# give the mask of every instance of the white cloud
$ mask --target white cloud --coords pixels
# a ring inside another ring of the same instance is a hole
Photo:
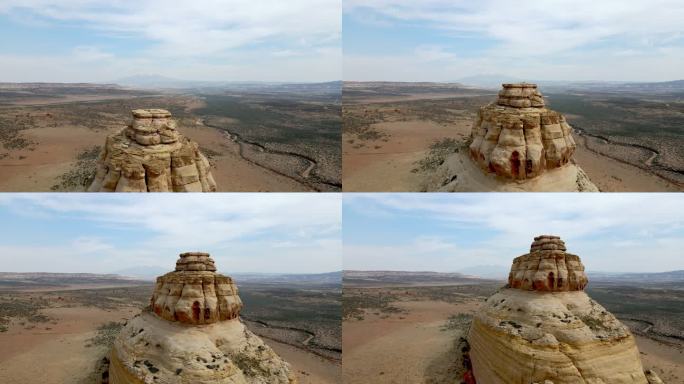
[[[455,195],[383,194],[344,196],[345,210],[352,210],[359,215],[364,215],[366,211],[383,212],[383,218],[392,215],[403,221],[409,221],[415,218],[434,223],[439,229],[440,241],[451,246],[442,249],[435,247],[429,252],[419,245],[426,235],[423,227],[416,227],[414,240],[409,235],[402,239],[380,239],[375,243],[347,241],[344,248],[345,268],[358,269],[400,269],[453,271],[472,266],[493,264],[509,265],[513,257],[526,253],[534,236],[545,234],[559,235],[566,241],[569,251],[580,255],[589,269],[620,271],[656,271],[684,269],[684,260],[681,251],[684,247],[684,220],[679,212],[684,212],[684,200],[677,194],[459,194]],[[468,233],[478,232],[484,240],[475,243],[460,231]],[[445,227],[454,237],[443,237]],[[372,227],[373,214],[367,217]]]
[[[110,272],[127,266],[152,265],[171,267],[178,252],[197,250],[210,252],[219,260],[223,259],[232,261],[219,267],[226,271],[234,270],[249,271],[325,272],[341,269],[341,197],[336,194],[263,194],[167,194],[110,196],[98,194],[0,194],[0,207],[26,219],[58,223],[62,220],[79,221],[81,226],[96,228],[97,236],[74,235],[72,239],[63,239],[67,244],[56,242],[39,246],[4,242],[0,248],[0,255],[6,255],[3,264],[6,270],[34,270],[38,266],[63,272],[70,271]],[[36,217],[34,212],[41,212],[43,217]]]
[[[349,80],[393,80],[416,81],[421,80],[444,81],[487,72],[541,80],[583,80],[592,79],[615,80],[670,80],[684,77],[681,22],[684,18],[684,3],[677,0],[639,0],[626,2],[617,0],[597,1],[591,0],[524,1],[486,0],[477,1],[459,0],[429,0],[420,2],[408,0],[348,0],[344,2],[344,12],[359,21],[379,19],[386,23],[437,30],[454,37],[477,37],[494,43],[493,47],[483,48],[471,54],[471,46],[460,53],[458,40],[448,49],[460,58],[447,64],[429,65],[423,62],[410,51],[383,56],[346,54],[344,58],[344,79]]]
[[[0,13],[19,21],[38,20],[41,28],[51,25],[68,25],[96,36],[113,37],[123,42],[131,42],[132,48],[145,47],[141,52],[123,50],[115,56],[96,46],[74,47],[74,51],[55,55],[27,54],[18,56],[6,53],[1,68],[2,80],[25,81],[104,81],[141,73],[155,73],[192,80],[261,80],[318,81],[339,79],[341,75],[341,21],[339,0],[299,0],[295,2],[285,2],[277,0],[200,0],[169,3],[161,0],[119,1],[86,0],[9,0],[0,3]],[[109,68],[93,68],[79,64],[84,58],[100,61]],[[322,54],[320,49],[332,51]],[[29,21],[29,26],[36,26],[34,22]]]

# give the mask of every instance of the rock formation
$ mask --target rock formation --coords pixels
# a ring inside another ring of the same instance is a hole
[[[207,253],[190,252],[181,254],[174,271],[158,277],[149,308],[129,321],[116,339],[110,357],[109,380],[113,384],[172,383],[281,384],[294,384],[296,380],[288,365],[269,347],[241,323],[238,316],[242,305],[236,286],[231,278],[216,273],[214,262]]]
[[[543,97],[534,84],[522,83],[518,84],[504,84],[496,101],[480,108],[478,115],[471,132],[471,141],[468,147],[456,149],[456,153],[449,155],[435,171],[425,175],[420,186],[422,190],[448,192],[476,192],[495,191],[518,192],[595,192],[599,190],[572,160],[576,145],[572,135],[572,129],[561,114],[546,108]]]
[[[132,111],[133,119],[131,124],[119,132],[108,137],[99,158],[95,178],[89,188],[90,192],[165,192],[169,191],[180,192],[208,192],[216,190],[216,184],[211,174],[209,162],[199,150],[198,144],[181,135],[176,129],[176,123],[171,117],[170,112],[162,109],[137,109]]]
[[[583,290],[588,283],[580,257],[566,252],[565,244],[557,236],[539,236],[534,239],[529,253],[516,258],[513,262],[507,285],[488,298],[474,318],[469,332],[470,356],[474,376],[478,384],[550,383],[557,384],[618,384],[635,383],[644,384],[657,382],[644,374],[635,340],[629,330],[604,308],[588,297]]]
[[[504,84],[496,102],[480,108],[477,121],[472,131],[472,142],[470,146],[470,156],[485,170],[508,179],[525,179],[537,176],[549,169],[557,168],[567,164],[575,151],[576,145],[571,133],[572,129],[560,113],[545,108],[544,101],[535,84],[520,83],[522,84]]]

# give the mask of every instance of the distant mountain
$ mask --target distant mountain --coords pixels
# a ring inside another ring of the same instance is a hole
[[[466,275],[470,275],[482,278],[495,279],[507,279],[510,270],[510,266],[488,265],[480,265],[461,269],[457,272],[459,272]]]
[[[315,92],[328,92],[333,91],[341,92],[342,82],[336,81],[313,83],[289,82],[271,82],[249,81],[203,81],[179,79],[158,75],[136,75],[118,79],[112,82],[123,86],[146,89],[186,89],[209,88],[217,88],[231,90],[238,90],[296,92],[302,92],[306,91]]]
[[[477,75],[469,76],[458,79],[458,82],[466,85],[480,87],[488,89],[499,89],[503,83],[516,83],[524,81],[533,82],[529,79],[525,80],[505,75],[497,74],[481,74]]]
[[[159,75],[135,75],[118,79],[112,82],[124,86],[143,88],[181,88],[187,85],[189,82],[182,80]]]
[[[114,271],[115,274],[128,277],[148,279],[156,279],[156,277],[164,274],[170,271],[165,268],[154,266],[136,266]]]
[[[28,273],[0,272],[0,289],[23,289],[35,287],[65,287],[77,285],[130,285],[144,282],[138,280],[118,275],[112,274],[76,273],[52,273],[34,272]]]
[[[280,284],[284,283],[297,284],[332,284],[334,285],[341,284],[342,280],[342,271],[336,271],[335,272],[308,274],[280,274],[258,273],[230,273],[230,276],[234,278],[238,284],[243,283],[276,283]]]
[[[684,283],[684,270],[676,270],[674,271],[652,273],[616,273],[606,272],[588,271],[587,274],[590,282],[625,283],[643,284],[654,283]]]
[[[432,284],[436,285],[457,284],[471,284],[491,281],[484,279],[459,273],[447,273],[427,271],[369,271],[345,270],[343,273],[343,281],[345,285],[428,285]]]
[[[684,93],[684,80],[674,80],[676,81],[656,82],[624,82],[590,81],[575,82],[569,81],[541,81],[537,83],[543,87],[542,92],[552,93],[579,92],[629,93],[658,94],[675,94],[679,95]]]

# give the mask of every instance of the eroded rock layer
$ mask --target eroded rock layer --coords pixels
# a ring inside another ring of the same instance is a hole
[[[194,252],[182,253],[176,264],[176,270],[165,275],[158,277],[151,301],[151,305],[155,314],[169,321],[176,321],[189,324],[207,324],[237,318],[242,305],[236,286],[230,277],[225,276],[215,273],[216,269],[214,262],[207,253]]]
[[[579,256],[567,253],[564,242],[558,236],[539,236],[534,239],[529,253],[514,259],[508,279],[509,287],[528,290],[547,291],[566,291],[583,290],[588,281]]]
[[[533,243],[530,253],[515,259],[510,273],[509,284],[488,298],[474,318],[469,332],[470,354],[473,372],[478,384],[552,383],[557,384],[647,384],[634,337],[623,324],[582,290],[587,282],[583,266],[579,257],[565,253],[565,244],[557,236],[538,236]]]
[[[98,166],[94,180],[89,188],[90,192],[169,192],[208,192],[216,190],[216,184],[210,171],[210,165],[207,159],[199,150],[199,145],[180,134],[176,129],[176,123],[171,117],[170,112],[162,109],[137,109],[132,111],[133,117],[132,123],[121,131],[108,137],[98,160]]]
[[[110,357],[109,380],[114,384],[170,383],[225,384],[295,384],[296,380],[288,364],[257,336],[248,330],[238,317],[242,304],[236,287],[231,278],[216,273],[214,262],[207,253],[189,252],[180,255],[175,271],[159,277],[151,301],[151,307],[129,321],[116,339]]]
[[[538,176],[546,170],[561,167],[567,164],[571,159],[576,147],[572,134],[572,129],[560,113],[545,108],[543,99],[535,84],[504,84],[496,102],[480,108],[477,120],[472,131],[472,142],[470,146],[470,157],[486,171],[508,179],[522,180]]]

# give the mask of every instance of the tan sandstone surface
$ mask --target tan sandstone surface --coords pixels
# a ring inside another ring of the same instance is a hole
[[[467,155],[462,151],[447,157],[441,167],[427,179],[425,189],[443,191],[598,191],[598,189],[572,160],[576,147],[572,134],[572,128],[561,114],[545,107],[543,98],[535,84],[522,83],[518,84],[504,84],[496,101],[480,108],[471,135],[472,140],[467,150]]]
[[[579,256],[566,253],[564,244],[557,236],[540,236],[535,238],[529,253],[515,259],[509,277],[508,285],[489,297],[474,317],[469,333],[470,353],[473,373],[478,383],[485,384],[512,383],[615,383],[656,383],[655,379],[648,379],[642,367],[635,339],[628,329],[608,311],[582,291],[588,282]]]
[[[133,119],[131,124],[116,134],[108,136],[103,150],[98,161],[96,176],[88,191],[93,192],[169,192],[207,192],[216,191],[216,184],[210,170],[210,165],[207,159],[199,150],[199,145],[180,134],[177,130],[176,122],[171,117],[170,112],[162,109],[137,109],[132,111]]]
[[[111,383],[222,383],[241,384],[297,383],[289,364],[285,362],[257,336],[247,329],[238,317],[242,305],[236,287],[231,278],[216,273],[213,260],[206,253],[192,252],[181,254],[174,272],[159,277],[151,301],[151,311],[144,311],[129,321],[117,338],[111,353],[109,375]]]

